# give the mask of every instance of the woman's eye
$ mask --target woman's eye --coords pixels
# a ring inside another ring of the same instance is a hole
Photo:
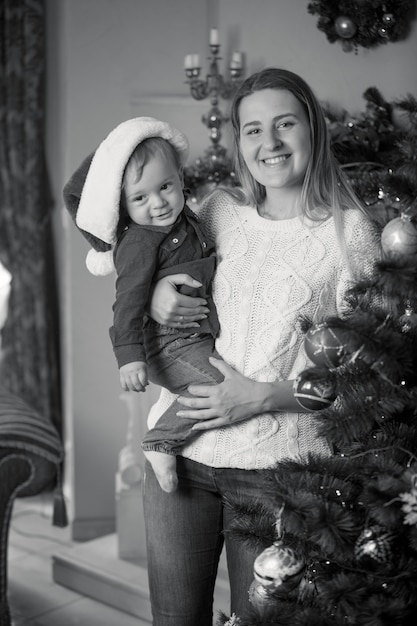
[[[278,129],[282,128],[287,129],[285,128],[290,128],[295,125],[294,124],[294,123],[290,121],[286,121],[278,124],[277,127]]]
[[[252,128],[254,129],[249,129],[246,134],[249,135],[255,135],[260,133],[260,129],[258,128]]]

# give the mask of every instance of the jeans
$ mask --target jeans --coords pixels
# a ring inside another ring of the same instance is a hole
[[[150,380],[175,394],[190,396],[187,390],[189,384],[213,384],[221,382],[224,377],[217,369],[210,364],[209,357],[221,358],[214,348],[214,337],[209,333],[186,335],[175,330],[164,327],[158,325],[159,332],[145,334],[145,344],[148,366],[148,372]],[[153,428],[147,432],[142,443],[143,450],[152,450],[170,454],[176,454],[181,446],[195,433],[191,429],[197,420],[193,420],[177,417],[176,412],[185,408],[175,401],[161,416]]]
[[[231,593],[230,613],[242,614],[249,605],[248,590],[253,579],[253,563],[259,552],[229,536],[227,531],[233,518],[233,513],[223,500],[224,496],[242,495],[245,499],[258,497],[261,493],[262,475],[255,470],[214,468],[177,456],[177,467],[179,482],[177,490],[168,494],[161,489],[150,465],[146,462],[144,484],[144,506],[147,541],[148,571],[153,621],[153,626],[213,626],[213,595],[220,553],[225,542],[227,563]],[[227,606],[221,610],[227,614]]]

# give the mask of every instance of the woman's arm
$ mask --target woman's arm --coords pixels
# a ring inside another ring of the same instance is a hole
[[[242,375],[221,360],[210,357],[210,362],[225,376],[224,381],[216,385],[192,385],[187,389],[193,397],[180,396],[177,401],[186,408],[178,412],[178,417],[201,420],[201,422],[192,426],[193,430],[207,430],[233,424],[247,419],[261,413],[282,411],[291,412],[300,412],[300,407],[293,395],[293,381],[280,381],[268,383],[254,381]]]
[[[153,320],[163,325],[175,328],[186,328],[199,327],[198,321],[206,318],[209,311],[206,300],[199,297],[192,297],[181,294],[177,290],[177,286],[184,285],[191,287],[201,287],[201,283],[186,274],[167,275],[153,285],[148,305],[149,309],[148,314]]]

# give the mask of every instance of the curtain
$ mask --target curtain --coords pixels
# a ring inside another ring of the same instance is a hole
[[[23,399],[46,417],[61,431],[61,388],[59,360],[59,333],[57,295],[52,228],[52,203],[47,182],[44,152],[45,92],[45,13],[44,0],[0,0],[0,260],[12,276],[11,289],[7,319],[2,331],[2,354],[0,370],[0,384]]]

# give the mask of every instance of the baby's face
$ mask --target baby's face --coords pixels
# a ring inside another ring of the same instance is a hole
[[[143,168],[142,175],[139,180],[134,180],[134,176],[127,175],[123,192],[125,208],[133,222],[140,225],[169,226],[175,223],[184,206],[184,199],[181,176],[172,160],[162,154],[150,158]]]

